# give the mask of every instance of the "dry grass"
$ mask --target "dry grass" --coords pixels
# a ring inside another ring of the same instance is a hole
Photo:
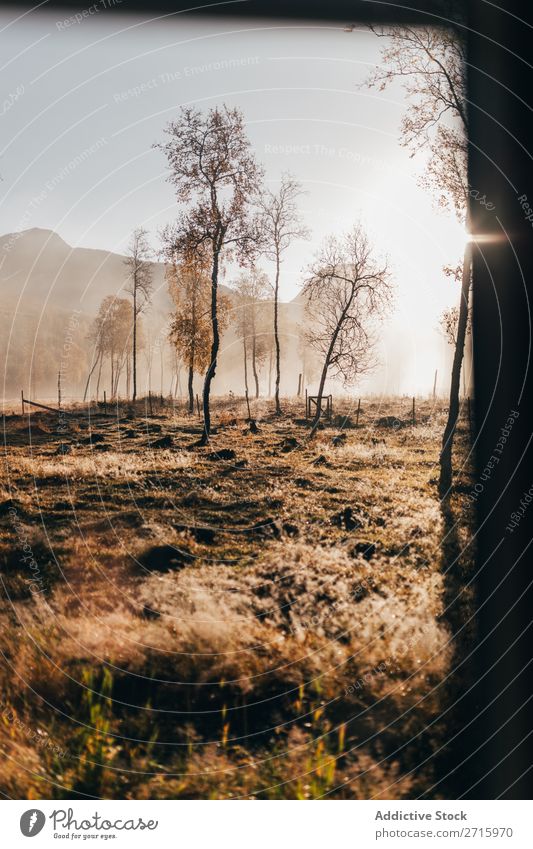
[[[83,424],[73,425],[66,435],[55,432],[53,416],[33,416],[31,430],[17,417],[6,421],[5,477],[0,500],[0,556],[5,601],[0,642],[3,654],[0,741],[6,762],[1,788],[8,796],[48,797],[203,798],[249,797],[270,798],[409,798],[431,786],[446,728],[437,718],[451,697],[449,674],[457,646],[451,647],[446,607],[458,570],[448,570],[450,529],[443,524],[436,488],[438,450],[444,415],[442,407],[419,402],[418,426],[378,427],[375,420],[388,414],[405,423],[411,413],[406,401],[390,398],[387,402],[365,401],[359,428],[347,427],[344,443],[331,443],[339,428],[326,428],[310,443],[297,404],[287,402],[283,418],[272,417],[266,401],[255,404],[260,433],[251,435],[239,406],[221,402],[210,448],[194,448],[196,421],[163,410],[150,419],[93,420],[93,445]],[[470,517],[459,493],[452,500],[464,543],[468,541]],[[464,425],[459,433],[460,480],[468,481],[467,440]],[[472,552],[466,547],[460,557],[463,574],[469,574]],[[234,459],[211,458],[210,453],[227,448],[235,452]],[[154,448],[153,442],[169,434],[172,447]]]

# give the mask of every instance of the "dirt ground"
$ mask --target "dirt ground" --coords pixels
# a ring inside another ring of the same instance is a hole
[[[465,671],[454,672],[471,635],[469,619],[472,562],[468,418],[462,416],[457,436],[455,489],[444,510],[437,495],[438,455],[445,414],[442,402],[416,399],[416,425],[411,422],[411,399],[362,399],[359,426],[347,401],[335,401],[335,418],[310,441],[301,401],[283,401],[284,416],[275,418],[270,401],[252,402],[258,433],[251,432],[242,402],[220,398],[214,406],[215,432],[208,447],[197,448],[200,420],[171,405],[121,407],[113,413],[58,417],[45,412],[4,417],[4,473],[0,496],[0,571],[2,580],[0,744],[4,766],[0,791],[8,797],[23,798],[445,798],[450,716],[448,709],[465,683]]]

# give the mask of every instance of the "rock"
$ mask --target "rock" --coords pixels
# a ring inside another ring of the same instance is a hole
[[[288,453],[292,451],[297,448],[299,444],[295,437],[286,437],[279,445],[280,451],[284,453]]]
[[[136,431],[132,429],[128,429],[122,433],[122,437],[130,439],[130,438],[134,438],[138,435]]]
[[[103,452],[107,452],[112,450],[112,446],[110,444],[106,443],[100,443],[94,446],[95,451]]]
[[[287,522],[283,524],[282,528],[285,534],[290,537],[295,537],[299,535],[299,529],[297,525]]]
[[[337,414],[333,419],[333,426],[343,429],[356,429],[356,424],[352,419],[350,415],[343,415]],[[361,407],[358,413],[362,414],[364,411]]]
[[[308,488],[312,485],[310,480],[306,478],[300,478],[300,477],[294,479],[294,483],[296,487],[303,488]]]
[[[401,420],[394,416],[386,416],[378,419],[374,424],[378,427],[382,427],[398,429],[408,426],[411,422],[406,422]]]
[[[206,459],[213,461],[226,460],[230,460],[235,459],[235,452],[231,449],[220,449],[220,450],[213,452],[206,455]]]
[[[249,429],[251,433],[255,435],[259,433],[259,429],[255,420],[251,419],[249,422]]]
[[[204,544],[212,544],[215,542],[216,536],[214,529],[207,527],[200,527],[177,524],[173,526],[179,531],[184,531],[191,534],[197,542]]]
[[[1,502],[0,503],[0,517],[8,515],[13,515],[11,511],[15,511],[15,514],[20,508],[20,503],[10,498]]]
[[[356,556],[358,555],[362,555],[364,559],[369,560],[375,555],[376,551],[376,544],[368,541],[358,541],[352,548],[352,555]]]
[[[155,620],[160,618],[161,614],[157,611],[150,608],[144,605],[141,611],[142,617],[148,620]]]
[[[69,454],[72,452],[72,448],[69,444],[61,443],[57,448],[55,454],[58,455],[64,455]]]
[[[167,572],[182,568],[191,563],[194,559],[192,555],[184,550],[171,545],[161,545],[151,547],[138,558],[138,563],[148,571]]]
[[[344,444],[345,444],[347,437],[346,433],[340,433],[340,434],[333,436],[332,441],[333,445],[336,447],[340,446]]]
[[[331,465],[325,456],[326,455],[319,455],[316,459],[312,461],[312,465],[317,467],[319,466],[330,467]]]
[[[105,441],[105,437],[99,433],[93,433],[91,432],[86,438],[81,441],[81,444],[91,444],[102,443]]]
[[[264,537],[273,537],[276,539],[280,539],[282,534],[280,526],[277,520],[272,517],[268,517],[246,530],[247,532],[256,535]]]
[[[143,425],[144,430],[146,430],[149,434],[156,433],[162,433],[162,425],[152,422],[145,422]]]
[[[165,449],[173,447],[173,440],[170,435],[166,435],[150,443],[151,448],[158,448]]]
[[[353,510],[349,505],[342,510],[331,517],[332,524],[350,531],[354,530],[362,526],[362,523],[358,517],[354,515]]]

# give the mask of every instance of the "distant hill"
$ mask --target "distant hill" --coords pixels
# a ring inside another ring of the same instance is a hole
[[[46,229],[35,228],[18,233],[0,236],[0,290],[4,296],[23,295],[24,304],[35,302],[42,306],[45,301],[64,310],[77,309],[90,316],[95,314],[102,299],[109,294],[119,294],[125,283],[127,275],[124,256],[103,250],[83,248],[73,248],[54,232]],[[156,312],[168,312],[170,308],[170,301],[164,279],[164,265],[155,261],[152,265],[154,288],[154,305]]]
[[[21,386],[36,385],[35,394],[53,394],[57,376],[57,367],[70,316],[74,310],[79,317],[80,327],[75,337],[79,349],[78,366],[70,388],[73,395],[81,392],[91,359],[90,345],[87,339],[88,330],[103,298],[110,295],[126,296],[124,289],[127,277],[127,271],[123,255],[103,250],[69,246],[57,233],[46,229],[35,228],[0,236],[0,326],[3,338],[0,345],[0,353],[5,362],[6,384],[3,388],[4,397],[16,397]],[[224,334],[214,390],[221,394],[231,390],[238,394],[243,392],[242,346],[231,327]],[[285,392],[294,393],[299,371],[297,341],[300,305],[297,299],[280,307],[280,322],[283,338]],[[151,306],[143,318],[143,322],[153,339],[162,332],[173,309],[165,279],[163,262],[152,262],[154,292]],[[160,382],[167,387],[170,382],[168,360],[172,357],[168,352],[159,371],[165,372]],[[232,289],[221,284],[220,291],[233,298]],[[264,363],[262,383],[265,392],[268,381]],[[141,357],[140,368],[145,369]]]

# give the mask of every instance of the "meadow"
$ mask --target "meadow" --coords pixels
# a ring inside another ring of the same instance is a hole
[[[101,408],[61,418],[46,412],[4,416],[4,471],[0,497],[0,569],[2,588],[0,744],[4,762],[0,791],[10,798],[246,798],[269,799],[350,798],[446,798],[447,765],[453,738],[449,707],[467,685],[468,665],[461,663],[472,637],[470,583],[473,572],[472,478],[468,416],[463,408],[456,437],[456,476],[451,498],[442,506],[437,491],[439,447],[447,410],[442,400],[416,399],[416,423],[412,424],[411,398],[362,399],[358,425],[354,407],[345,399],[334,399],[334,417],[310,439],[302,399],[283,399],[283,416],[275,416],[271,401],[252,402],[252,427],[243,400],[224,397],[213,402],[213,433],[209,446],[197,447],[202,422],[171,401],[118,405],[105,416]]]

